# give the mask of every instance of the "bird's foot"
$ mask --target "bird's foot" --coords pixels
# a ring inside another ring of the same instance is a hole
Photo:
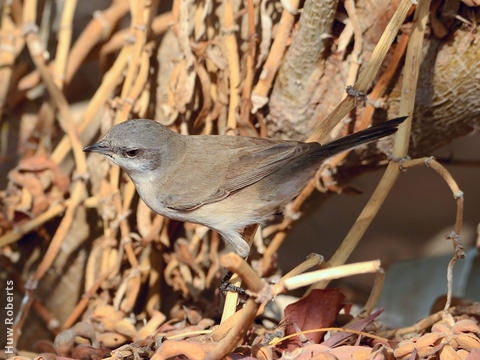
[[[222,280],[221,285],[220,283],[219,289],[223,292],[232,291],[230,292],[235,292],[241,295],[246,295],[246,290],[229,282],[229,281],[233,274],[232,272],[228,271],[227,273]]]
[[[235,292],[239,294],[240,295],[246,295],[246,290],[242,288],[232,284],[231,283],[227,281],[223,281],[220,285],[219,288],[222,292],[226,292],[230,291],[231,292]]]

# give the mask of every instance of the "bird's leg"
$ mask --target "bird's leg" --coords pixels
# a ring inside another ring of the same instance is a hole
[[[233,315],[236,311],[238,303],[239,294],[235,292],[229,291],[226,294],[224,307],[222,315],[221,323],[225,322],[229,317]],[[242,236],[246,241],[250,248],[255,234],[258,228],[257,224],[254,225],[251,225],[246,227],[243,232]],[[241,281],[238,275],[234,275],[230,278],[230,282],[233,282],[233,285],[240,287],[241,285]]]
[[[245,289],[230,282],[233,274],[231,271],[228,271],[224,277],[219,287],[221,291],[226,292],[228,291],[236,293],[240,295],[245,295],[246,293]],[[246,227],[243,232],[242,236],[251,248],[253,242],[254,236],[258,228],[258,224],[254,224]],[[248,255],[242,258],[247,261]]]
[[[226,291],[238,293],[240,295],[246,295],[246,290],[229,282],[233,274],[231,271],[228,271],[225,276],[224,276],[220,285],[219,288],[222,292],[228,292]]]

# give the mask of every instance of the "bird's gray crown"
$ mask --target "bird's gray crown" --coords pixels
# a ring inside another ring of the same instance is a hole
[[[135,119],[126,121],[115,126],[109,130],[101,141],[113,148],[129,148],[152,149],[157,148],[164,144],[168,137],[174,133],[166,127],[153,120],[143,119]]]

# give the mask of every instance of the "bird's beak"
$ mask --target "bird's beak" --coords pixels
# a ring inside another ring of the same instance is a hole
[[[84,147],[83,150],[85,152],[96,152],[104,154],[108,152],[109,150],[108,146],[101,142],[100,142]]]

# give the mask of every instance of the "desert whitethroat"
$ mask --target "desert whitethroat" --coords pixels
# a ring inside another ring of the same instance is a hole
[[[399,117],[345,137],[340,138],[324,145],[314,142],[309,143],[240,136],[206,135],[187,136],[176,133],[155,121],[143,119],[129,120],[115,126],[98,142],[83,149],[84,151],[99,152],[124,169],[132,180],[141,198],[153,211],[172,219],[202,224],[219,232],[240,256],[245,257],[249,254],[249,245],[241,238],[240,231],[248,225],[262,223],[296,196],[314,175],[323,160],[336,154],[395,133],[398,126],[406,117]]]

